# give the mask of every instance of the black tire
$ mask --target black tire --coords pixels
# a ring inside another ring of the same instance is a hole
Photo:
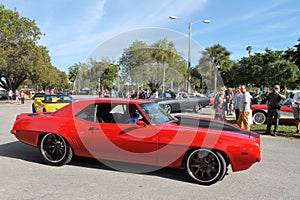
[[[185,169],[188,176],[194,181],[200,184],[205,185],[210,185],[222,180],[225,175],[227,171],[227,166],[224,158],[220,153],[207,149],[196,149],[189,153],[186,160],[185,165]]]
[[[266,124],[267,122],[267,114],[263,111],[257,111],[253,113],[253,123],[256,124]]]
[[[71,161],[73,156],[73,152],[71,148],[64,138],[58,134],[48,133],[41,138],[39,142],[39,150],[43,161],[48,164],[56,166],[61,166],[66,164],[70,162]]]
[[[43,108],[43,112],[47,112],[45,108]]]
[[[32,112],[35,113],[36,113],[36,110],[33,103],[32,106]]]
[[[201,109],[202,109],[202,105],[200,104],[196,104],[193,109],[194,112],[196,113],[200,113]]]
[[[167,104],[165,106],[164,104],[164,109],[166,112],[166,113],[170,114],[172,112],[172,108],[171,105]]]

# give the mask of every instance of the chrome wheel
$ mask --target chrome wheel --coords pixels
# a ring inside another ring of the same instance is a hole
[[[226,172],[226,163],[222,155],[218,153],[213,152],[212,150],[206,149],[197,149],[190,153],[186,161],[186,169],[187,173],[192,179],[201,184],[205,185],[209,185],[215,183],[223,178]]]
[[[39,147],[40,153],[43,160],[47,163],[53,165],[63,165],[71,161],[73,155],[72,153],[72,149],[68,145],[63,137],[57,134],[48,133],[40,140]]]
[[[166,112],[166,113],[170,114],[172,110],[172,109],[171,105],[167,105],[169,104],[165,105],[164,104],[164,109]]]
[[[267,117],[266,114],[264,112],[260,111],[256,112],[253,114],[253,123],[256,124],[265,124],[267,120],[266,121]]]
[[[202,105],[200,104],[196,104],[193,110],[194,110],[195,113],[199,113],[202,108]]]

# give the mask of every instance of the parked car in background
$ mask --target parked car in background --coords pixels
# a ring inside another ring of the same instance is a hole
[[[6,92],[0,92],[0,100],[8,100],[8,93]]]
[[[38,148],[43,161],[49,165],[60,166],[71,162],[74,156],[79,156],[97,158],[106,161],[115,161],[155,166],[153,170],[163,167],[169,167],[181,169],[185,169],[184,174],[193,181],[205,185],[211,185],[223,179],[230,164],[233,172],[245,170],[261,160],[260,147],[260,134],[245,130],[225,122],[205,118],[186,116],[181,115],[175,118],[165,113],[154,101],[146,100],[134,100],[110,98],[101,98],[74,102],[53,113],[24,113],[17,116],[11,132],[19,140],[28,145]],[[130,119],[132,114],[139,115],[136,124],[124,119]]]
[[[44,93],[38,93],[33,97],[34,99],[34,101],[32,105],[32,111],[33,113],[38,112],[54,112],[69,104],[73,102],[74,100],[71,96],[65,95],[56,94],[54,95],[41,95]]]
[[[166,93],[160,95],[158,99],[156,99],[156,101],[167,113],[176,112],[188,109],[192,109],[194,112],[199,113],[202,108],[208,106],[210,103],[210,99],[207,97],[201,94],[197,96],[193,94],[189,94],[185,92],[180,92],[176,93],[170,92],[164,92]]]
[[[268,112],[267,104],[254,104],[253,106],[252,104],[252,109],[253,123],[256,124],[266,124],[267,122],[267,110]],[[294,124],[294,120],[292,108],[292,100],[291,98],[287,98],[286,101],[285,99],[281,108],[280,117],[280,123],[290,124]]]

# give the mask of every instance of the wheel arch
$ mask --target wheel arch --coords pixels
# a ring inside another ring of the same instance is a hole
[[[231,164],[230,158],[229,158],[228,154],[225,154],[227,153],[219,149],[210,148],[202,147],[194,147],[192,148],[185,152],[185,153],[181,162],[181,168],[185,168],[185,163],[190,153],[198,149],[205,149],[212,150],[214,152],[220,153],[223,157],[225,160],[227,166]]]
[[[260,109],[253,111],[252,115],[253,114],[254,114],[258,112],[263,112],[261,113],[267,114],[267,111],[265,110]]]
[[[252,112],[253,124],[255,120],[254,121],[254,116],[256,113],[260,113],[259,112],[264,114],[266,118],[266,121],[262,124],[266,124],[267,122],[267,111],[265,110],[259,109]]]
[[[60,136],[65,140],[67,144],[71,149],[74,155],[75,155],[75,152],[73,148],[74,147],[69,140],[71,139],[69,138],[64,136],[64,135],[56,133],[50,132],[42,132],[42,134],[41,132],[37,138],[37,139],[36,143],[38,147],[39,145],[39,144],[44,136],[50,133],[52,134],[56,134]]]

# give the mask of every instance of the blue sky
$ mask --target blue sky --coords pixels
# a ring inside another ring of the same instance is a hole
[[[203,48],[211,46],[218,43],[226,47],[231,53],[231,59],[237,60],[247,55],[246,48],[249,44],[253,48],[252,52],[263,52],[266,47],[275,50],[284,50],[295,45],[300,37],[300,0],[253,0],[249,1],[237,0],[142,0],[45,0],[41,1],[33,0],[0,0],[0,4],[4,5],[6,9],[15,9],[23,16],[35,20],[37,25],[45,35],[39,43],[47,47],[50,53],[52,65],[66,72],[70,66],[80,62],[86,62],[88,57],[95,52],[95,49],[103,49],[97,52],[98,56],[109,57],[116,61],[119,53],[109,54],[110,48],[116,49],[120,52],[135,40],[146,40],[145,32],[154,37],[149,42],[156,41],[165,37],[171,41],[179,35],[186,39],[182,41],[185,45],[178,43],[178,50],[186,55],[187,49],[188,23],[193,22],[192,38],[193,42],[193,50],[197,49],[192,55],[194,65],[200,57],[198,47]],[[199,23],[202,19],[211,19],[211,24]],[[169,20],[170,15],[178,16],[178,20]],[[121,38],[125,38],[127,42],[118,42]]]

